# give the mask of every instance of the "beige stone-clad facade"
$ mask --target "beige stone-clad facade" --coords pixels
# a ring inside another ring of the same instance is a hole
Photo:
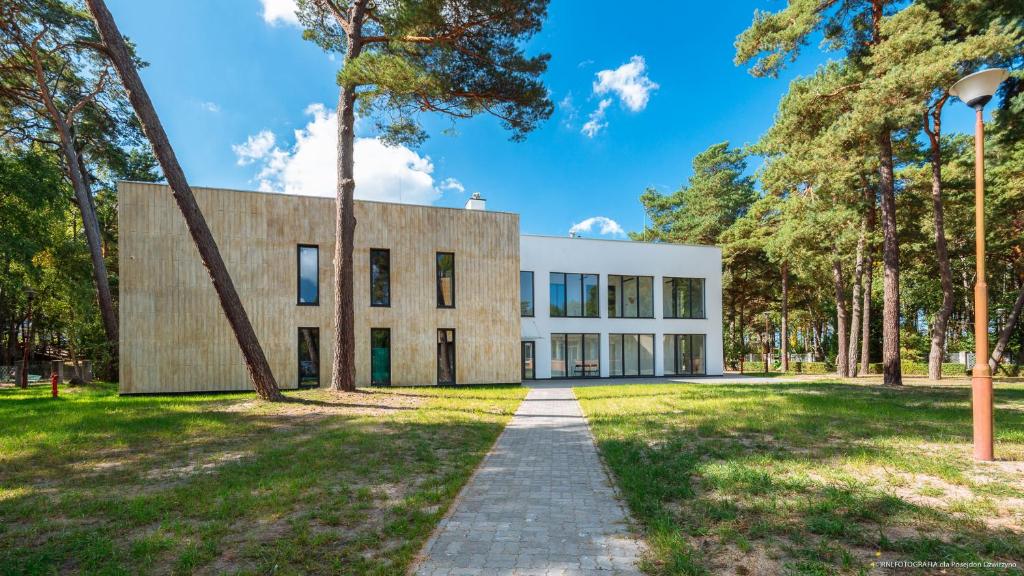
[[[358,201],[354,273],[357,385],[370,385],[370,328],[390,328],[390,384],[395,385],[431,385],[437,383],[438,329],[455,329],[456,384],[520,382],[519,254],[519,222],[517,214]],[[238,346],[222,313],[214,291],[167,185],[123,182],[119,184],[120,390],[124,394],[243,390],[251,389]],[[334,199],[196,187],[196,195],[280,387],[297,388],[299,377],[299,327],[319,328],[319,384],[326,385],[330,375],[333,298]],[[319,305],[298,305],[298,245],[317,245],[319,257]],[[370,248],[390,250],[390,307],[370,307]],[[437,307],[436,253],[449,252],[455,254],[455,308]]]

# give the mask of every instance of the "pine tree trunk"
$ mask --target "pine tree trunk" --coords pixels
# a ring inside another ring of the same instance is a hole
[[[930,142],[931,168],[932,175],[931,192],[934,226],[934,235],[937,261],[939,269],[942,294],[942,302],[931,326],[931,338],[928,373],[931,380],[940,380],[942,376],[941,372],[949,320],[952,313],[954,297],[951,268],[944,228],[944,210],[942,197],[941,112],[945,100],[945,96],[936,105],[932,114],[934,127],[930,128],[928,114],[924,116],[924,127]]]
[[[781,271],[781,327],[780,325],[781,335],[780,343],[781,369],[782,372],[788,372],[789,368],[788,329],[788,263],[783,263]]]
[[[867,240],[865,247],[864,262],[864,276],[861,333],[860,374],[868,375],[870,371],[870,333],[871,307],[873,284],[873,267],[874,261],[873,256],[875,248],[873,241],[876,215],[875,208],[875,194],[869,186],[865,185],[865,195],[867,202],[867,216],[865,229]]]
[[[68,175],[81,216],[92,265],[94,283],[97,291],[97,299],[107,341],[114,359],[118,359],[119,327],[117,313],[113,300],[106,263],[104,259],[98,221],[91,195],[90,186],[83,168],[84,164],[75,146],[72,131],[64,114],[57,108],[45,78],[43,65],[37,53],[33,48],[31,55],[40,97],[58,135],[61,152],[64,158]]]
[[[990,371],[994,375],[998,366],[1002,359],[1009,340],[1013,333],[1022,311],[1024,307],[1024,285],[1022,285],[1018,292],[1013,309],[1002,330],[989,360]]]
[[[880,182],[883,241],[883,266],[884,270],[883,283],[883,332],[882,355],[884,378],[884,384],[892,386],[902,385],[900,353],[900,328],[899,324],[900,304],[899,273],[899,250],[897,234],[893,158],[891,135],[889,129],[884,129],[879,133],[880,161]]]
[[[353,256],[356,220],[354,210],[354,117],[355,89],[342,86],[339,91],[338,116],[338,181],[335,230],[337,241],[335,245],[334,264],[335,275],[334,282],[334,342],[331,385],[333,390],[350,391],[355,389],[354,301],[353,274],[354,263]]]
[[[866,239],[866,224],[862,222],[861,232],[857,242],[854,279],[851,298],[851,317],[848,344],[848,376],[855,377],[858,373],[858,352],[859,348],[858,337],[860,329],[861,313],[861,289],[863,281],[864,261],[864,246]]]
[[[837,328],[836,332],[838,341],[836,364],[836,368],[837,372],[840,377],[847,377],[849,374],[849,365],[847,355],[848,350],[847,333],[847,314],[842,273],[842,264],[837,258],[833,262],[833,276],[837,315]]]
[[[259,396],[267,400],[283,400],[260,344],[232,281],[215,241],[183,172],[151,101],[138,74],[131,54],[103,0],[86,0],[107,54],[117,71],[143,129],[161,166],[203,262],[211,278],[222,308],[240,346],[250,377]]]

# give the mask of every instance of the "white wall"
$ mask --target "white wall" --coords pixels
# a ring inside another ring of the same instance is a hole
[[[521,318],[522,338],[536,342],[536,377],[540,379],[550,378],[551,347],[549,334],[554,333],[600,333],[601,377],[609,376],[609,354],[608,333],[655,334],[655,374],[664,375],[663,334],[706,334],[706,374],[719,375],[723,373],[721,250],[715,247],[594,239],[521,235],[520,240],[520,269],[534,272],[534,298],[535,316]],[[551,272],[599,274],[601,318],[550,318],[549,313],[549,276]],[[609,274],[654,276],[654,319],[622,318],[609,318],[607,308],[607,282]],[[705,319],[662,319],[662,277],[705,278]]]

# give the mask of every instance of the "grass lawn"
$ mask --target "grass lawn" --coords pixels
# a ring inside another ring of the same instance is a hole
[[[600,450],[651,546],[643,569],[652,574],[787,574],[942,573],[939,568],[882,570],[870,564],[875,560],[1017,562],[1017,569],[946,568],[946,574],[1021,573],[1024,561],[1024,384],[996,384],[996,463],[976,464],[971,461],[969,391],[967,387],[913,385],[900,389],[844,383],[809,383],[653,385],[576,388],[576,392],[588,417]]]
[[[377,389],[342,395],[318,390],[286,393],[292,402],[266,405],[248,394],[147,397],[119,397],[111,384],[65,392],[59,400],[49,399],[49,386],[27,390],[0,389],[0,574],[223,574],[402,574],[434,527],[527,392],[520,387]]]

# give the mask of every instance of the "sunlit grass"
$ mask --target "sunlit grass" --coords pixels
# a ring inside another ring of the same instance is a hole
[[[248,394],[145,397],[118,397],[113,386],[103,385],[69,392],[53,401],[47,389],[0,390],[0,574],[102,573],[401,574],[510,417],[527,390],[518,387],[382,389],[340,395],[318,390],[288,393],[293,402],[266,405]]]
[[[826,574],[870,572],[874,560],[975,561],[1024,561],[1024,420],[1024,384],[1002,384],[997,387],[997,454],[1004,462],[978,465],[971,460],[969,388],[913,386],[902,389],[831,383],[732,385],[702,384],[576,388],[599,446],[652,549],[644,569],[653,574],[757,573]]]

